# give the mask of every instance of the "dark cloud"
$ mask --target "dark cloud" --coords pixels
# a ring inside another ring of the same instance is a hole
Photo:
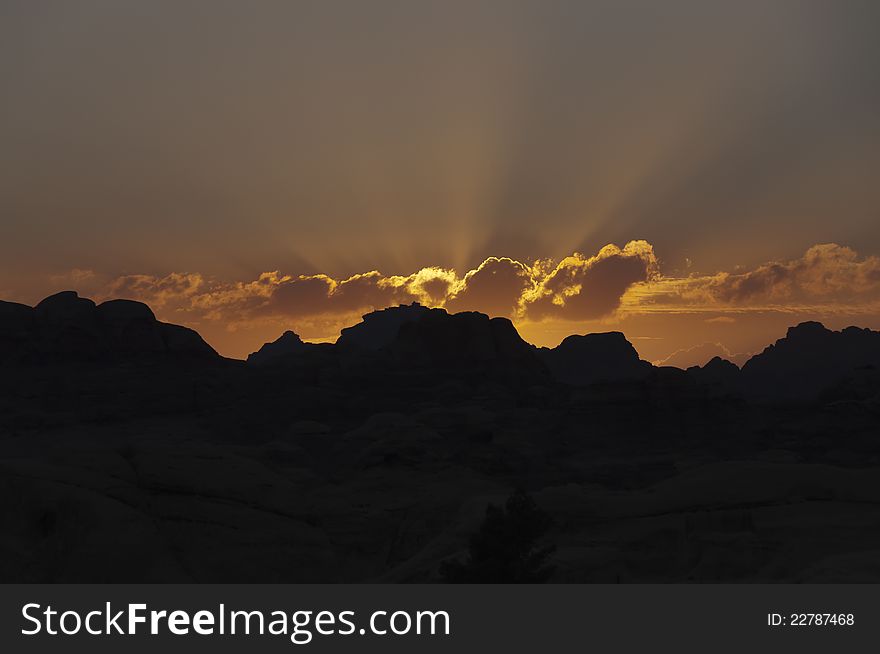
[[[861,259],[853,249],[833,243],[814,245],[801,258],[783,263],[773,262],[758,267],[752,271],[740,274],[721,274],[710,280],[708,288],[712,295],[722,302],[745,303],[756,299],[767,300],[807,300],[831,297],[841,299],[862,296],[880,291],[880,257],[868,257]]]
[[[457,293],[446,302],[446,307],[450,312],[467,311],[479,311],[494,316],[512,317],[516,314],[524,292],[534,288],[533,271],[531,267],[509,258],[490,257],[474,270],[469,271],[464,277]]]
[[[161,278],[148,275],[127,275],[119,277],[110,284],[108,291],[108,295],[118,298],[131,298],[143,300],[155,307],[161,307],[169,303],[177,303],[184,299],[194,298],[205,289],[205,281],[200,274],[192,273],[173,273]]]
[[[833,243],[812,246],[799,258],[787,261],[769,262],[744,272],[721,272],[710,275],[693,275],[683,278],[659,277],[645,284],[641,284],[623,300],[622,310],[629,312],[692,310],[716,310],[746,311],[760,309],[781,309],[791,311],[821,307],[831,312],[865,313],[877,310],[880,299],[880,258],[873,256],[862,257],[853,249]]]
[[[167,276],[129,275],[112,280],[100,296],[139,299],[158,308],[197,320],[224,321],[233,326],[272,318],[310,322],[321,317],[346,316],[375,309],[414,302],[446,308],[451,312],[472,310],[517,319],[540,320],[547,318],[574,320],[604,316],[616,309],[624,292],[634,283],[646,281],[656,274],[657,262],[650,244],[634,240],[622,248],[610,244],[591,257],[575,254],[554,265],[551,261],[538,261],[531,265],[505,257],[490,257],[461,277],[448,268],[428,267],[406,276],[387,276],[375,270],[339,280],[323,274],[294,276],[275,271],[262,273],[256,280],[248,282],[220,282],[195,273],[173,273]]]
[[[525,294],[522,305],[523,317],[534,320],[542,320],[550,318],[569,320],[584,320],[602,317],[617,309],[625,292],[636,283],[649,281],[657,272],[658,264],[651,245],[643,241],[632,241],[623,250],[613,245],[606,246],[596,256],[587,258],[579,254],[566,258],[540,282],[532,293]]]

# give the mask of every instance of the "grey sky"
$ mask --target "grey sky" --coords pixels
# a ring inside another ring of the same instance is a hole
[[[231,279],[249,279],[263,270],[344,275],[376,268],[393,275],[429,265],[472,266],[491,254],[530,260],[642,237],[650,241],[668,269],[683,267],[686,256],[704,272],[797,255],[814,243],[834,240],[869,254],[880,252],[880,65],[880,2],[777,0],[754,2],[462,2],[76,1],[5,1],[0,7],[0,214],[0,289],[32,298],[44,277],[77,267],[109,274],[195,271]]]

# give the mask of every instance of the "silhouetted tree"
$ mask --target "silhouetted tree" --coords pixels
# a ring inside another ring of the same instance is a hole
[[[553,572],[553,567],[546,565],[546,560],[555,548],[551,545],[540,547],[538,543],[552,524],[550,516],[538,507],[532,498],[521,490],[517,490],[507,501],[504,507],[489,505],[483,522],[479,530],[470,537],[469,554],[464,562],[454,561],[441,563],[440,574],[445,583],[542,583],[547,581]]]

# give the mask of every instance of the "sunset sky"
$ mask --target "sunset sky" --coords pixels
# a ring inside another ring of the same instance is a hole
[[[739,363],[803,319],[880,328],[880,3],[873,0],[648,1],[248,1],[23,0],[0,3],[0,299],[34,304],[50,293],[70,288],[97,300],[121,296],[148,302],[161,319],[194,327],[224,355],[241,357],[290,328],[307,340],[330,340],[367,310],[407,301],[509,316],[529,342],[553,346],[567,334],[621,329],[647,360],[688,366],[721,354]]]

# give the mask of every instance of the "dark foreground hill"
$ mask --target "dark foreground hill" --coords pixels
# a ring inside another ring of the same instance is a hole
[[[193,332],[158,322],[146,306],[127,302],[94,303],[63,293],[33,308],[0,303],[0,578],[4,581],[438,581],[443,562],[460,558],[490,503],[501,504],[515,488],[525,489],[553,521],[545,540],[554,545],[552,581],[880,581],[880,382],[877,375],[877,332],[851,329],[833,333],[815,324],[800,325],[741,369],[719,359],[687,372],[643,363],[621,333],[569,337],[554,349],[537,349],[522,340],[508,320],[408,306],[368,314],[334,344],[308,345],[290,331],[243,363],[221,359]]]

